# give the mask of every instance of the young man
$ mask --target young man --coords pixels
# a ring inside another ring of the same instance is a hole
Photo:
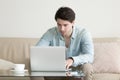
[[[84,28],[80,26],[74,26],[75,18],[75,13],[71,8],[67,7],[60,7],[57,11],[55,15],[55,19],[57,24],[57,26],[50,29],[43,35],[37,44],[37,46],[65,46],[67,50],[66,53],[67,57],[66,58],[66,67],[68,70],[71,66],[76,67],[83,64],[87,63],[91,63],[93,62],[94,50],[93,45],[92,38],[89,32]]]

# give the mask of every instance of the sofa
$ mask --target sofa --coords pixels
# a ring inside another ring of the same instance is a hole
[[[87,63],[81,66],[81,68],[85,74],[86,75],[84,79],[85,80],[120,80],[120,38],[93,38],[94,48],[94,54],[95,52],[94,58],[94,62],[91,64]],[[30,50],[30,46],[33,46],[38,42],[39,38],[12,38],[8,37],[4,38],[2,36],[0,39],[0,70],[8,70],[12,68],[14,64],[18,63],[22,63],[25,64],[25,68],[29,70],[30,72],[30,56],[29,52]],[[0,80],[3,80],[1,77],[0,78]],[[29,79],[33,79],[31,78],[26,78]],[[43,80],[43,78],[40,79]],[[34,80],[36,80],[35,78]]]
[[[29,54],[30,50],[30,46],[32,46],[36,44],[39,39],[35,38],[5,38],[1,37],[0,40],[0,71],[1,73],[4,69],[5,70],[7,71],[13,68],[14,66],[14,64],[25,64],[25,69],[28,69],[29,73],[30,71],[30,56]],[[0,77],[0,80],[43,80],[43,77],[42,77],[39,79],[31,77]]]
[[[120,38],[95,38],[93,39],[94,47],[94,62],[91,64],[84,64],[83,66],[83,70],[85,74],[86,72],[86,80],[120,80]]]

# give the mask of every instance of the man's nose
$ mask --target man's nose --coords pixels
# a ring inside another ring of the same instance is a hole
[[[64,31],[64,27],[61,27],[61,31]]]

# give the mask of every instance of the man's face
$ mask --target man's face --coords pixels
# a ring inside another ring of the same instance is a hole
[[[66,20],[58,19],[57,18],[57,22],[56,20],[59,32],[63,35],[61,36],[69,36],[70,34],[68,33],[71,33],[73,26],[74,22],[72,22],[72,23]]]

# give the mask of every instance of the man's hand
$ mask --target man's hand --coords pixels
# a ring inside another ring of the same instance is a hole
[[[73,61],[74,60],[70,58],[66,60],[66,69],[68,70],[70,67],[71,65],[72,67]]]

